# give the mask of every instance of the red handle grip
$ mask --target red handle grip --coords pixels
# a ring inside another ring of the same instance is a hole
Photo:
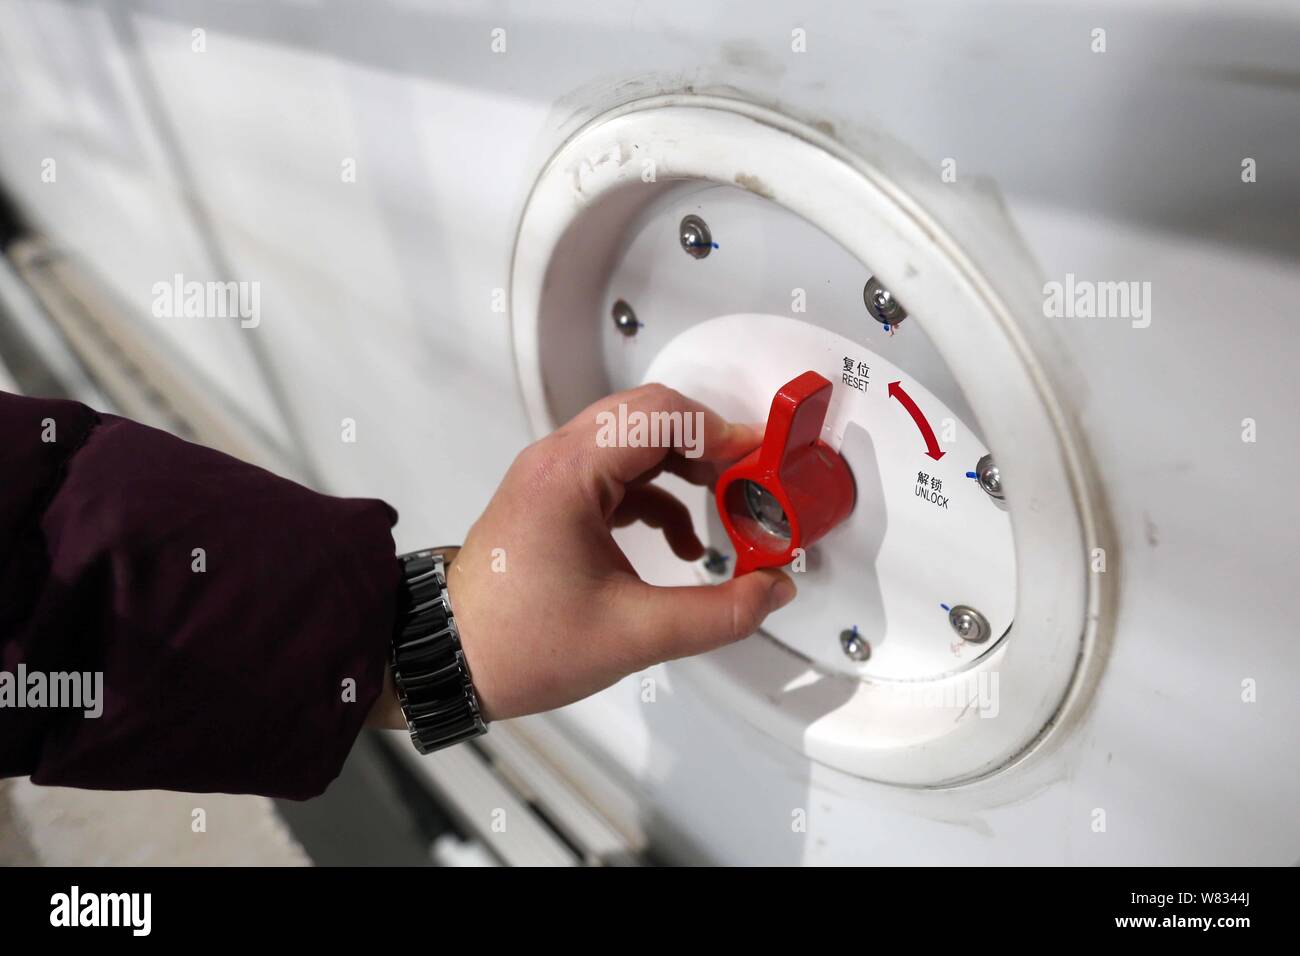
[[[723,473],[714,490],[721,519],[737,551],[736,576],[764,567],[779,567],[790,563],[798,549],[805,549],[849,515],[856,499],[851,471],[841,456],[819,439],[832,392],[832,382],[813,371],[807,371],[779,389],[772,402],[762,445]]]

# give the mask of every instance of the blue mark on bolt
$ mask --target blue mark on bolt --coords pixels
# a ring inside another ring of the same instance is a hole
[[[969,471],[964,474],[968,478],[974,479],[978,479],[978,474],[973,471]]]

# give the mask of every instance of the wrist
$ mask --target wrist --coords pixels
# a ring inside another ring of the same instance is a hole
[[[496,720],[485,692],[490,690],[488,676],[488,663],[484,658],[484,650],[478,643],[480,634],[473,617],[473,583],[466,576],[466,567],[453,561],[462,549],[454,547],[446,559],[446,580],[448,601],[455,618],[463,654],[472,682],[481,715],[485,721]]]

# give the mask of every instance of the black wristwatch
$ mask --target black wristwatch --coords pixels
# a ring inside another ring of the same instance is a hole
[[[402,572],[391,666],[400,705],[415,747],[424,755],[488,732],[486,722],[482,718],[447,591],[445,564],[441,552],[429,549],[399,556]]]

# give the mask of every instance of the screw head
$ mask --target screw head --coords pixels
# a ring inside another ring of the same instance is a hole
[[[679,239],[682,247],[688,254],[697,259],[702,259],[708,256],[713,248],[711,233],[706,223],[698,216],[691,214],[682,219],[679,228]]]
[[[1000,472],[990,453],[980,458],[975,469],[977,481],[982,489],[993,498],[1001,500],[1004,496],[1000,478]]]
[[[870,645],[855,626],[841,632],[839,636],[842,649],[846,656],[855,661],[864,661],[870,658],[871,650]]]
[[[863,298],[868,311],[876,321],[892,326],[899,324],[906,318],[908,314],[891,292],[887,289],[873,276],[869,279],[864,287]]]
[[[982,643],[987,640],[991,633],[989,625],[985,617],[975,609],[962,605],[957,605],[952,607],[949,613],[949,622],[956,634],[964,641],[971,643]]]
[[[629,337],[636,335],[641,325],[630,305],[625,300],[619,299],[614,304],[611,311],[611,317],[615,326],[622,335]]]
[[[712,547],[707,547],[703,561],[703,566],[708,573],[717,576],[725,575],[728,568],[729,556]]]

